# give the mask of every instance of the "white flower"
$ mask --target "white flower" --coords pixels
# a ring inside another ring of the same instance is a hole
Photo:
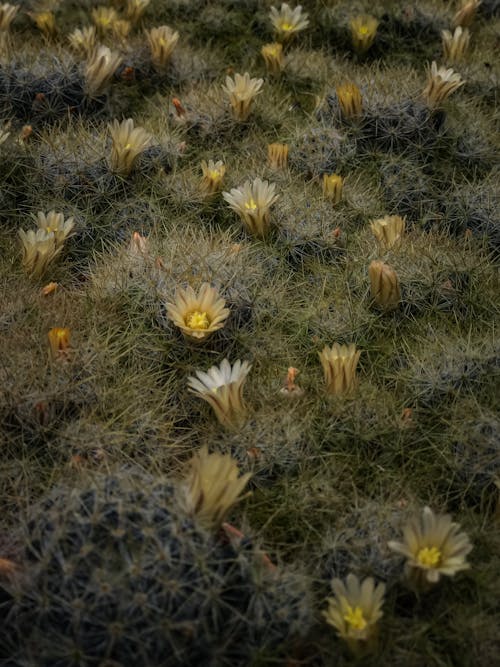
[[[86,92],[91,97],[97,96],[102,94],[116,70],[122,62],[122,57],[116,52],[111,51],[108,47],[101,45],[93,52],[88,61],[85,68]]]
[[[258,177],[253,182],[247,181],[238,188],[234,188],[229,192],[223,192],[223,197],[228,203],[231,208],[239,214],[244,224],[251,233],[261,238],[265,236],[269,230],[270,222],[270,207],[279,197],[275,192],[276,184],[270,184],[267,180],[263,181]]]
[[[230,76],[226,76],[226,85],[222,86],[224,91],[229,95],[231,105],[234,117],[238,120],[245,121],[248,117],[250,113],[253,100],[261,91],[263,83],[263,79],[251,78],[248,72],[243,75],[236,73],[233,80]]]
[[[134,121],[130,118],[119,123],[116,119],[108,127],[112,141],[112,148],[110,160],[111,165],[111,169],[115,172],[125,176],[131,172],[135,162],[140,154],[151,144],[152,137],[148,132],[141,127],[134,127]]]
[[[145,32],[149,44],[151,55],[151,59],[154,66],[158,69],[165,68],[169,62],[173,51],[176,46],[179,39],[179,33],[168,26],[164,25]]]
[[[438,68],[436,62],[432,61],[427,85],[423,92],[426,102],[430,108],[436,108],[451,94],[465,83],[461,78],[460,74],[455,73],[453,69],[447,69],[443,67]]]
[[[285,42],[298,32],[303,30],[309,25],[308,14],[302,12],[302,6],[299,5],[292,10],[290,6],[286,3],[282,3],[280,10],[273,6],[270,8],[270,19],[275,29],[277,40]]]
[[[181,330],[187,337],[200,341],[206,339],[214,332],[222,328],[230,312],[225,306],[225,301],[216,290],[207,283],[203,283],[197,294],[190,285],[185,289],[177,289],[174,302],[166,304],[168,316]]]
[[[38,228],[48,233],[53,233],[54,235],[56,247],[61,246],[64,242],[72,233],[75,225],[73,216],[65,220],[63,213],[57,213],[53,210],[46,214],[40,211],[37,214],[37,220]]]

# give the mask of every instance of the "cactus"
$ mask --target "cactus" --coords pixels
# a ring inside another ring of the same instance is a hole
[[[32,514],[25,527],[24,576],[14,584],[14,601],[8,614],[7,626],[14,636],[12,651],[18,664],[95,666],[106,664],[141,665],[154,667],[246,665],[262,651],[278,647],[308,625],[308,610],[301,581],[294,575],[268,570],[260,554],[247,539],[238,546],[219,540],[196,524],[177,499],[175,486],[168,482],[133,476],[129,470],[117,476],[98,478],[83,489],[56,489]]]
[[[335,129],[324,126],[319,126],[300,135],[291,147],[289,155],[289,165],[293,168],[309,177],[318,177],[324,173],[332,173],[341,171],[343,166],[355,156],[355,147],[352,141],[348,140]]]

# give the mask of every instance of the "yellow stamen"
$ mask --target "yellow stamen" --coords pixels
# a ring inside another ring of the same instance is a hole
[[[352,627],[357,630],[363,630],[367,627],[367,622],[363,615],[362,609],[358,606],[353,609],[350,605],[347,605],[348,612],[343,617],[346,622]]]
[[[290,31],[294,29],[294,27],[292,24],[286,23],[282,23],[281,25],[281,29],[284,31]]]
[[[440,550],[436,547],[424,547],[418,552],[417,557],[418,562],[422,565],[426,567],[434,567],[438,565],[441,558],[441,554]]]
[[[210,324],[207,312],[194,311],[186,316],[186,324],[189,328],[194,329],[198,329],[205,330],[209,328]]]
[[[245,208],[251,210],[255,210],[257,207],[257,205],[253,198],[250,198],[245,204]]]

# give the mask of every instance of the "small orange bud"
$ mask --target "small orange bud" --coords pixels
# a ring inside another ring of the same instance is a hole
[[[176,97],[175,96],[172,100],[172,104],[173,104],[179,117],[184,117],[186,114],[186,110],[183,106],[180,100]]]
[[[17,568],[17,564],[10,560],[5,558],[0,558],[0,577],[6,577],[15,574]]]
[[[50,282],[41,289],[41,295],[43,296],[47,296],[53,293],[58,289],[59,285],[57,282]]]
[[[22,129],[20,135],[20,141],[25,142],[31,135],[33,131],[33,129],[31,125],[24,125]]]

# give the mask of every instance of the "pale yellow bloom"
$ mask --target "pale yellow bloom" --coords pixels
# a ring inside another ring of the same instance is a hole
[[[66,359],[68,355],[70,344],[70,329],[68,328],[56,327],[49,330],[48,335],[50,352],[53,360]]]
[[[149,44],[151,55],[151,59],[154,66],[158,69],[165,68],[169,62],[173,51],[179,39],[179,33],[168,26],[161,26],[145,32]]]
[[[57,213],[53,210],[46,214],[40,211],[37,214],[37,222],[38,228],[48,233],[53,233],[55,241],[56,248],[60,247],[69,236],[73,234],[74,227],[75,225],[73,217],[67,218],[65,221],[63,213]]]
[[[387,544],[392,550],[403,555],[407,558],[405,571],[411,582],[418,588],[424,588],[430,584],[436,584],[442,575],[453,576],[458,572],[470,568],[465,558],[472,549],[468,536],[464,532],[460,532],[460,526],[453,522],[450,515],[436,515],[429,507],[425,507],[421,518],[412,518],[403,529],[403,542],[392,541]]]
[[[62,249],[62,245],[57,246],[55,239],[55,234],[38,228],[36,232],[32,230],[27,231],[19,230],[19,234],[23,248],[23,266],[30,276],[34,278],[38,278],[42,276],[51,262],[52,262]]]
[[[222,184],[226,170],[226,168],[222,161],[215,162],[211,159],[207,163],[204,159],[201,163],[202,173],[202,178],[200,184],[200,189],[205,195],[210,196],[220,191],[222,187]]]
[[[394,247],[400,243],[405,233],[405,219],[397,215],[392,215],[374,220],[370,223],[370,227],[381,249],[388,250]]]
[[[243,75],[236,73],[233,80],[230,76],[226,76],[226,85],[222,87],[229,97],[234,117],[238,120],[245,121],[250,114],[252,104],[255,97],[262,92],[261,89],[263,83],[263,79],[251,78],[248,72]]]
[[[339,635],[355,649],[357,643],[365,643],[376,636],[378,623],[383,615],[382,608],[384,602],[385,584],[375,584],[374,579],[370,577],[361,581],[353,574],[348,574],[345,584],[339,579],[335,579],[331,582],[335,597],[328,599],[328,608],[323,614],[328,624],[334,627]]]
[[[134,24],[138,22],[142,17],[146,9],[150,3],[150,0],[127,0],[126,14],[128,19]]]
[[[111,31],[114,37],[115,37],[122,42],[125,42],[130,32],[132,25],[130,21],[122,19],[117,19],[119,20],[114,21],[111,27]]]
[[[19,5],[13,5],[8,3],[4,3],[0,5],[0,31],[9,31],[11,24],[17,13],[19,9]]]
[[[270,184],[267,180],[263,181],[257,177],[253,182],[247,181],[238,188],[234,188],[229,192],[223,192],[223,196],[231,208],[239,214],[245,226],[249,232],[260,238],[265,237],[269,230],[270,226],[270,207],[279,197],[275,192],[276,184]]]
[[[191,285],[184,289],[178,289],[175,296],[174,302],[166,304],[168,316],[174,323],[187,337],[200,341],[205,340],[212,334],[223,327],[230,312],[226,307],[225,301],[216,290],[207,283],[203,283],[196,294]]]
[[[285,68],[285,59],[283,53],[283,46],[279,43],[271,43],[269,44],[265,44],[261,49],[261,54],[264,59],[268,71],[273,74],[278,74]]]
[[[101,37],[107,33],[112,32],[114,23],[121,18],[115,9],[111,7],[102,5],[92,9],[91,16],[93,21]]]
[[[340,395],[349,393],[356,385],[356,369],[362,351],[356,349],[356,344],[342,345],[335,343],[330,348],[326,345],[319,354],[320,361],[322,366],[327,387],[327,392],[333,395]]]
[[[94,97],[102,94],[122,61],[122,57],[116,52],[111,51],[108,47],[102,45],[97,47],[90,56],[85,68],[86,91],[89,96]]]
[[[371,47],[376,36],[379,21],[372,16],[355,16],[350,22],[351,34],[354,50],[359,53],[365,53]]]
[[[268,145],[268,165],[273,169],[277,169],[281,170],[286,169],[288,162],[288,156],[289,148],[287,144],[273,143]]]
[[[348,119],[359,117],[362,113],[363,109],[363,105],[361,92],[358,86],[351,82],[347,82],[336,87],[336,91],[337,97],[341,110],[343,116]]]
[[[441,34],[444,58],[449,63],[454,63],[463,59],[464,55],[468,49],[470,41],[470,34],[468,29],[457,26],[452,34],[449,30],[443,30]]]
[[[76,29],[68,36],[68,40],[72,48],[79,53],[87,57],[91,55],[95,48],[97,35],[95,26],[88,26],[82,29]]]
[[[152,137],[143,127],[134,127],[134,121],[130,118],[121,122],[115,120],[108,127],[112,141],[112,149],[110,159],[110,165],[113,172],[126,176],[132,171],[134,164],[138,157],[151,143]]]
[[[338,204],[342,200],[343,192],[343,179],[340,175],[336,174],[323,174],[323,178],[322,182],[323,192],[324,197],[329,200],[334,204]]]
[[[399,279],[395,271],[388,265],[383,262],[373,260],[369,266],[369,274],[372,298],[377,305],[385,311],[389,311],[397,308],[401,300],[401,296]]]
[[[423,92],[423,96],[427,104],[431,108],[436,108],[451,94],[466,82],[460,78],[460,74],[455,73],[453,69],[447,69],[443,67],[438,68],[434,60],[431,65],[427,85]]]
[[[275,29],[276,35],[276,39],[281,42],[286,42],[297,33],[305,29],[309,25],[308,14],[302,12],[302,6],[299,5],[293,9],[286,3],[282,3],[280,10],[273,6],[270,9],[270,19]]]
[[[57,31],[56,24],[55,16],[53,12],[49,11],[42,11],[40,12],[35,12],[29,13],[30,16],[35,23],[38,29],[48,38],[54,37]]]
[[[243,386],[251,367],[250,362],[237,360],[232,366],[227,359],[224,359],[219,366],[212,366],[207,372],[195,371],[196,377],[188,377],[189,390],[210,404],[221,424],[228,428],[237,428],[243,424],[247,417],[247,409],[243,399]]]
[[[239,476],[239,469],[237,463],[230,455],[208,454],[208,449],[205,445],[191,460],[191,471],[186,479],[185,492],[185,498],[188,511],[194,514],[199,522],[210,528],[220,525],[231,507],[238,502],[245,487],[251,477],[251,472]]]
[[[462,0],[462,6],[458,10],[455,15],[453,21],[453,27],[461,26],[466,27],[470,26],[476,14],[477,9],[481,3],[481,0]]]

